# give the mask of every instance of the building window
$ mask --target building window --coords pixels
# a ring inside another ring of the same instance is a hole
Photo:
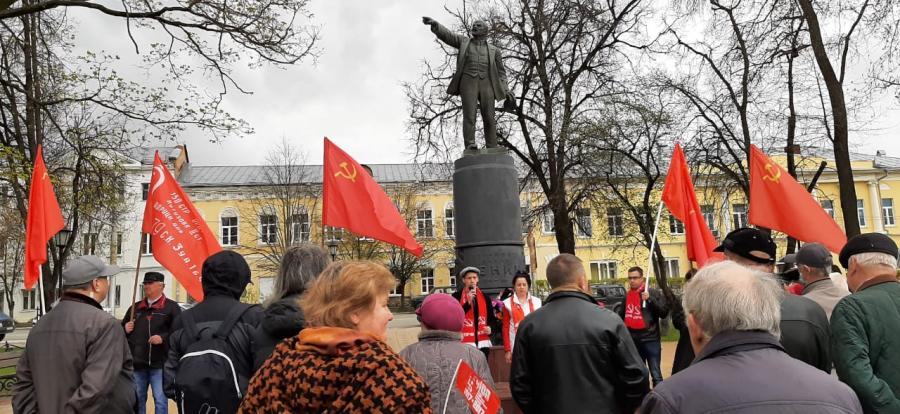
[[[221,239],[222,245],[229,246],[238,246],[238,217],[234,216],[224,216],[220,218]]]
[[[718,232],[715,221],[715,213],[713,205],[701,205],[701,212],[704,219],[709,228],[712,232],[714,236],[717,236]]]
[[[120,307],[121,305],[121,288],[120,284],[115,286],[114,301],[114,306],[116,307]]]
[[[747,218],[747,204],[734,204],[732,207],[733,212],[732,214],[734,229],[742,228],[747,227],[748,223]]]
[[[615,236],[613,237],[623,236],[624,234],[623,217],[621,208],[616,207],[607,209],[608,231],[609,236]]]
[[[547,234],[551,234],[555,232],[555,218],[553,212],[547,209],[542,215],[542,233]]]
[[[276,243],[278,239],[277,230],[277,217],[273,214],[261,214],[259,217],[260,244],[272,244]]]
[[[420,274],[421,294],[428,294],[434,286],[434,269],[423,269]]]
[[[591,275],[592,280],[598,280],[615,279],[617,276],[617,263],[614,261],[601,261],[590,263]]]
[[[451,274],[449,278],[449,286],[456,287],[457,285],[457,280],[456,275],[452,272],[456,269],[451,269]]]
[[[455,227],[454,208],[452,202],[446,205],[444,210],[445,230],[446,237],[451,238],[455,238]]]
[[[669,229],[671,235],[680,235],[684,234],[685,230],[683,222],[682,222],[672,215],[670,213],[669,218]]]
[[[96,248],[98,237],[98,233],[83,233],[82,252],[83,255],[96,255]]]
[[[291,243],[296,244],[310,241],[310,225],[309,214],[304,212],[305,213],[300,213],[292,214],[290,222],[291,238]]]
[[[123,234],[120,232],[116,233],[115,251],[115,255],[120,257],[123,253]]]
[[[141,243],[140,251],[142,255],[151,255],[153,251],[152,248],[151,235],[148,233],[143,233],[143,237]]]
[[[864,201],[861,199],[857,199],[857,213],[859,225],[861,227],[866,227],[866,222],[864,208]]]
[[[142,183],[141,185],[142,197],[142,201],[146,201],[148,197],[149,193],[149,189],[150,183]]]
[[[679,260],[676,258],[666,258],[665,261],[665,267],[666,277],[671,278],[676,278],[680,276],[680,271]]]
[[[893,201],[892,198],[886,198],[882,200],[883,220],[885,226],[894,226],[895,224],[893,205]]]
[[[823,200],[821,203],[822,208],[823,208],[833,220],[834,217],[834,205],[832,200]]]
[[[395,283],[393,289],[389,292],[389,296],[400,296],[399,281],[400,280],[395,280]]]
[[[37,308],[36,303],[37,297],[36,295],[37,289],[33,289],[29,290],[22,290],[22,306],[23,310],[34,310]]]
[[[434,235],[433,226],[432,209],[421,209],[416,211],[417,233],[417,237],[432,238]]]
[[[326,241],[342,241],[343,237],[343,229],[329,226],[326,226],[325,233]]]
[[[575,220],[576,228],[576,233],[578,237],[583,237],[588,238],[592,237],[592,225],[590,213],[590,209],[586,208],[580,208],[576,210]]]

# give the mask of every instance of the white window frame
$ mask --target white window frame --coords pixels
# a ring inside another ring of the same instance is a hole
[[[278,215],[267,212],[262,212],[258,217],[259,227],[258,225],[259,237],[259,244],[264,245],[272,245],[278,242]],[[268,222],[269,218],[273,221]]]
[[[856,201],[858,221],[860,227],[867,227],[867,223],[866,220],[864,207],[865,203],[863,199],[857,199]]]
[[[340,242],[343,241],[344,233],[343,228],[334,227],[330,226],[325,226],[325,235],[326,241],[336,241]]]
[[[91,232],[92,233],[83,233],[82,238],[82,255],[96,255],[97,250],[97,246],[99,239],[99,234]]]
[[[145,256],[149,256],[153,254],[152,241],[151,235],[148,233],[143,233],[143,239],[140,246],[140,251],[141,255]]]
[[[450,239],[455,238],[455,210],[454,205],[451,201],[445,205],[444,210],[444,226],[445,236]]]
[[[116,284],[114,288],[114,306],[116,307],[120,307],[121,305],[121,285]]]
[[[671,278],[675,278],[679,277],[680,273],[680,262],[678,258],[664,258],[665,264],[666,277]]]
[[[834,205],[833,200],[831,200],[825,199],[827,200],[822,200],[820,204],[825,211],[833,220],[834,218]],[[826,205],[827,202],[827,207]]]
[[[38,299],[37,294],[37,288],[33,288],[30,290],[21,289],[22,295],[22,310],[35,310],[38,308],[36,303]]]
[[[700,205],[701,213],[709,228],[714,235],[718,234],[718,230],[716,226],[715,213],[715,206],[711,205]]]
[[[389,292],[389,296],[392,297],[398,297],[400,296],[399,289],[399,280],[395,279],[397,283],[395,284],[393,289]]]
[[[669,231],[670,235],[685,235],[685,230],[684,223],[676,218],[673,214],[669,214]]]
[[[290,219],[290,240],[291,244],[297,244],[310,241],[311,233],[311,226],[309,214],[304,208],[291,214]]]
[[[895,226],[895,219],[893,202],[893,198],[882,198],[882,213],[884,226],[891,227]]]
[[[454,274],[450,274],[448,281],[449,282],[449,286],[456,287],[457,285],[457,276]]]
[[[420,273],[420,288],[421,294],[428,294],[435,285],[434,280],[434,269],[423,269]]]
[[[746,203],[737,203],[732,205],[732,212],[733,230],[739,228],[748,227],[748,207]],[[742,211],[738,211],[738,206],[742,207]]]
[[[554,214],[551,210],[547,209],[547,210],[543,212],[541,222],[541,230],[543,234],[555,234],[555,218]]]
[[[606,260],[604,261],[600,261],[594,262],[598,264],[599,276],[599,280],[613,280],[617,278],[618,268],[617,261],[613,260]],[[606,277],[603,276],[606,274]]]
[[[238,214],[232,209],[229,208],[222,211],[219,218],[219,231],[220,241],[223,246],[238,246],[240,243],[240,219]],[[234,219],[234,224],[225,225],[224,220],[227,219]],[[228,240],[226,240],[226,228],[230,231],[227,236]],[[230,242],[233,237],[234,243]]]
[[[115,256],[120,257],[122,256],[123,252],[123,241],[124,237],[122,232],[118,232],[115,234],[116,240],[116,244],[114,248]]]
[[[576,236],[580,238],[589,238],[593,237],[593,231],[591,217],[591,210],[588,208],[577,208],[575,212],[575,224]],[[583,214],[585,211],[587,214]]]
[[[607,209],[607,218],[608,236],[613,237],[622,237],[625,235],[624,228],[624,215],[623,210],[619,207],[611,207]]]
[[[416,222],[417,236],[423,238],[434,238],[434,217],[433,210],[429,207],[425,207],[416,210]]]

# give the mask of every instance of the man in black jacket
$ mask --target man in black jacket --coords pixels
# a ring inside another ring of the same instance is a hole
[[[196,340],[185,333],[183,322],[185,315],[190,314],[197,326],[197,331],[204,336],[208,332],[215,332],[229,313],[236,307],[243,306],[239,301],[251,279],[250,268],[242,256],[236,252],[225,250],[208,257],[203,263],[202,272],[202,284],[204,300],[190,309],[183,312],[181,316],[175,320],[170,338],[170,349],[164,372],[164,389],[167,397],[177,400],[176,395],[175,379],[179,369],[179,363],[187,348]],[[262,308],[255,306],[243,313],[227,336],[228,356],[233,364],[241,394],[246,393],[248,383],[253,374],[253,354],[251,346],[253,333],[263,317]]]
[[[510,380],[510,387],[513,397],[524,413],[611,413],[633,413],[649,390],[646,369],[624,323],[615,313],[601,308],[587,292],[588,287],[582,262],[572,254],[561,254],[549,262],[546,272],[548,281],[553,290],[541,308],[526,317],[519,325],[513,352]]]
[[[487,358],[492,343],[490,337],[492,331],[491,326],[497,326],[498,321],[493,309],[491,298],[482,290],[478,288],[480,270],[475,267],[467,267],[458,273],[463,282],[463,287],[451,295],[459,301],[465,313],[464,327],[462,333],[462,342],[479,348]]]
[[[669,311],[667,302],[660,290],[652,288],[645,288],[646,281],[642,268],[636,266],[628,269],[628,279],[630,288],[625,305],[620,309],[620,314],[638,350],[641,357],[647,364],[649,368],[654,387],[663,380],[660,366],[661,354],[661,340],[659,324],[659,320],[666,317]]]
[[[775,278],[728,261],[705,266],[684,289],[684,305],[691,344],[698,355],[691,366],[663,382],[648,395],[640,411],[644,414],[706,413],[827,414],[841,414],[862,413],[860,403],[852,390],[832,376],[787,355],[778,340],[780,328],[780,297],[785,294]]]
[[[168,404],[163,387],[163,367],[168,354],[168,342],[174,320],[180,315],[181,310],[177,303],[166,298],[163,292],[164,286],[164,275],[158,272],[146,272],[143,281],[144,298],[129,308],[122,322],[134,361],[134,376],[138,399],[138,414],[146,413],[147,390],[149,385],[152,390],[156,414],[167,414]]]
[[[786,352],[791,356],[826,372],[830,372],[832,365],[830,355],[830,332],[829,321],[822,307],[811,300],[800,296],[788,294],[783,296],[781,303],[780,341]],[[770,274],[774,272],[776,246],[770,235],[754,228],[740,228],[728,234],[716,251],[724,252],[726,258],[742,266]]]

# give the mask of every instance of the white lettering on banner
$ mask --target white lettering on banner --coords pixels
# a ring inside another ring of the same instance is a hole
[[[639,319],[638,315],[642,316],[641,312],[641,308],[632,304],[628,304],[630,305],[626,305],[626,317],[638,317]]]
[[[175,238],[167,229],[166,223],[154,216],[154,223],[151,235],[157,237],[159,241],[163,243],[173,251],[178,252],[178,254],[186,268],[192,275],[198,277],[200,276],[200,272],[187,254],[182,243],[172,244],[175,240]],[[163,213],[164,209],[157,209],[159,211]],[[168,223],[171,224],[175,227],[175,223]],[[159,246],[161,249],[163,246]]]
[[[486,412],[487,406],[486,408],[487,400],[490,395],[490,391],[484,383],[477,380],[474,376],[469,378],[468,378],[464,392],[464,396],[466,400],[471,401],[471,409],[477,414],[482,414]]]

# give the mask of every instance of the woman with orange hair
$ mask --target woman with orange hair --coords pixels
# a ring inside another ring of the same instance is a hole
[[[384,342],[388,323],[393,317],[387,305],[389,293],[396,284],[396,279],[384,266],[373,262],[336,262],[328,266],[300,300],[308,326],[297,335],[282,342],[253,378],[240,409],[244,413],[324,412],[347,413],[431,413],[430,396],[426,383],[413,369]]]

